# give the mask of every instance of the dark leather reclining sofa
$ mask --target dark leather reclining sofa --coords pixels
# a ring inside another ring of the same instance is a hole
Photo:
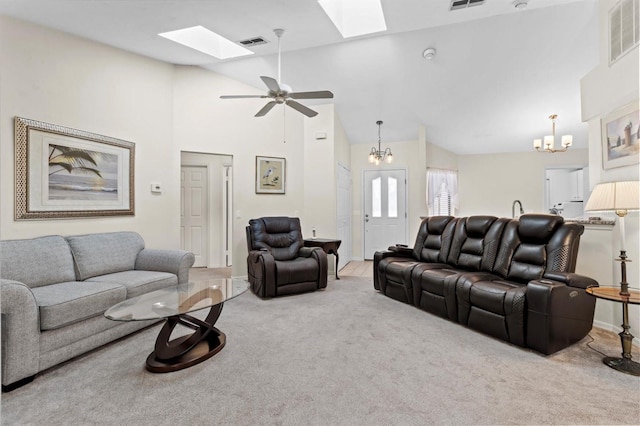
[[[543,214],[526,214],[517,219],[498,218],[491,216],[475,216],[456,218],[448,216],[428,217],[421,223],[414,247],[396,246],[374,255],[374,287],[387,296],[517,345],[548,354],[561,350],[585,337],[592,327],[596,299],[587,295],[585,288],[599,285],[594,279],[574,274],[580,237],[584,230],[582,225],[564,222],[563,217]]]

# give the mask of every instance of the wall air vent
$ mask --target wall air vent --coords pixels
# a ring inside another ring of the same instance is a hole
[[[259,35],[258,37],[254,37],[247,39],[239,41],[237,42],[241,45],[247,47],[260,45],[268,43],[268,41]]]
[[[622,0],[613,8],[609,11],[609,63],[612,64],[631,50],[638,46],[640,35],[639,15],[640,9],[639,0]]]
[[[485,0],[451,0],[450,11],[461,9],[473,6],[476,6],[484,4]]]

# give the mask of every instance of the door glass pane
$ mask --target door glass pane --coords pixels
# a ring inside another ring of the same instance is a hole
[[[372,217],[377,218],[381,217],[381,177],[376,177],[378,178],[373,179],[371,184],[372,186]]]
[[[398,218],[398,210],[397,205],[398,201],[397,196],[398,198],[397,187],[397,179],[389,176],[388,181],[388,218]]]

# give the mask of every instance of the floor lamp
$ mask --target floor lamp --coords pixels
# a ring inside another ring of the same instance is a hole
[[[615,299],[609,299],[623,303],[623,331],[619,334],[623,349],[622,358],[606,357],[603,362],[614,369],[636,375],[640,375],[640,364],[631,360],[631,348],[633,336],[629,331],[630,327],[629,323],[628,304],[631,296],[626,274],[626,263],[631,261],[627,258],[625,243],[625,217],[629,211],[640,209],[640,181],[625,181],[621,182],[609,182],[596,185],[585,207],[585,211],[615,212],[618,217],[618,221],[620,232],[620,254],[617,260],[621,265],[621,274],[620,289]]]

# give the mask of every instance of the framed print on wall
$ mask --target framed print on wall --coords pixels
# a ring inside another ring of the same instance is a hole
[[[15,117],[15,161],[16,183],[15,220],[75,218],[103,216],[134,215],[134,179],[135,143],[25,118]]]
[[[255,190],[256,194],[285,194],[286,164],[286,158],[272,157],[256,156],[256,185]]]
[[[602,119],[603,143],[602,155],[603,157],[603,169],[608,169],[636,164],[640,163],[640,109],[637,101],[615,111]]]

